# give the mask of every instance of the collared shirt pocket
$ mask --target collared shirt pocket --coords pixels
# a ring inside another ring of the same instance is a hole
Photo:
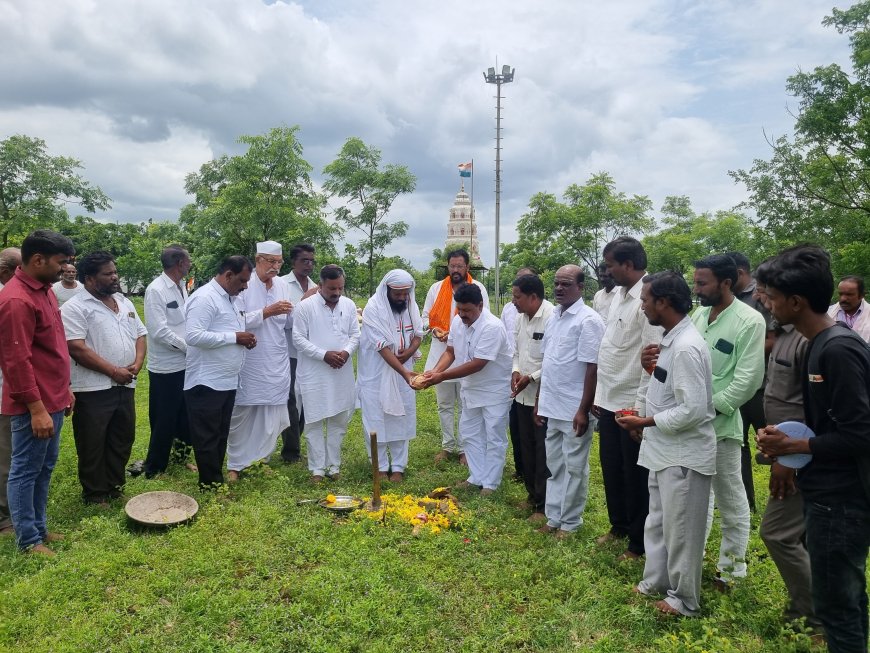
[[[183,308],[179,306],[177,301],[174,300],[166,304],[166,319],[168,325],[177,325],[184,322],[184,315]]]
[[[711,353],[712,371],[714,375],[719,375],[724,374],[732,363],[734,345],[724,339],[720,338],[711,349]]]

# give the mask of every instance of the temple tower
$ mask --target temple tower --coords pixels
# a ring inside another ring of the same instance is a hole
[[[474,211],[469,195],[466,193],[463,182],[456,196],[454,204],[450,210],[448,224],[446,246],[447,250],[463,246],[468,248],[472,262],[480,262],[480,257]]]

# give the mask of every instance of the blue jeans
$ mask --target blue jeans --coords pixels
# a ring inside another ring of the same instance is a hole
[[[41,439],[34,437],[31,426],[31,417],[29,413],[11,416],[12,444],[12,456],[8,484],[8,499],[18,547],[23,550],[42,542],[46,536],[46,512],[50,479],[58,456],[60,437],[64,416],[63,410],[50,414],[54,424],[55,433],[51,438]]]
[[[815,503],[805,497],[806,546],[809,552],[812,574],[812,591],[815,610],[824,627],[829,651],[833,653],[866,653],[868,649],[868,601],[865,572],[870,542],[870,508],[850,504],[830,506]]]

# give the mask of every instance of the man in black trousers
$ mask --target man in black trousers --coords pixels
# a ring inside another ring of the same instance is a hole
[[[223,468],[231,417],[241,368],[244,362],[245,350],[256,347],[256,336],[245,330],[245,316],[235,305],[235,298],[245,289],[253,271],[253,264],[245,256],[229,256],[222,261],[214,278],[191,295],[186,305],[185,340],[187,344],[186,369],[184,389],[190,431],[202,489],[212,488],[223,483]]]

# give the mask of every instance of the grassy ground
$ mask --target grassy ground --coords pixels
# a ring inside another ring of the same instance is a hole
[[[128,495],[161,488],[188,492],[200,501],[200,514],[193,524],[162,533],[139,533],[128,529],[121,501],[106,509],[82,505],[70,424],[64,427],[61,455],[53,480],[49,506],[50,528],[67,534],[54,559],[18,555],[11,540],[0,540],[0,651],[191,651],[301,651],[322,652],[385,651],[468,652],[527,651],[809,651],[807,638],[785,634],[779,622],[786,593],[757,533],[759,516],[753,515],[749,578],[728,597],[711,589],[715,547],[707,555],[702,618],[677,620],[655,616],[651,603],[630,593],[642,571],[642,562],[615,563],[619,548],[597,548],[593,540],[608,528],[596,446],[585,525],[572,540],[561,542],[535,532],[516,505],[525,497],[521,486],[506,480],[496,495],[483,499],[471,493],[458,495],[470,515],[462,530],[412,537],[410,529],[335,518],[314,506],[296,506],[299,499],[322,497],[327,493],[370,493],[370,475],[358,412],[345,439],[342,481],[318,489],[310,485],[304,464],[262,466],[226,491],[203,496],[196,489],[196,475],[177,467],[158,480],[132,479],[125,488]],[[433,389],[418,393],[418,437],[412,442],[409,472],[399,491],[420,494],[464,478],[457,463],[431,463],[441,444]],[[149,436],[147,420],[147,375],[142,374],[137,392],[138,427],[133,459],[144,458]],[[756,471],[760,505],[766,500],[766,469]]]

